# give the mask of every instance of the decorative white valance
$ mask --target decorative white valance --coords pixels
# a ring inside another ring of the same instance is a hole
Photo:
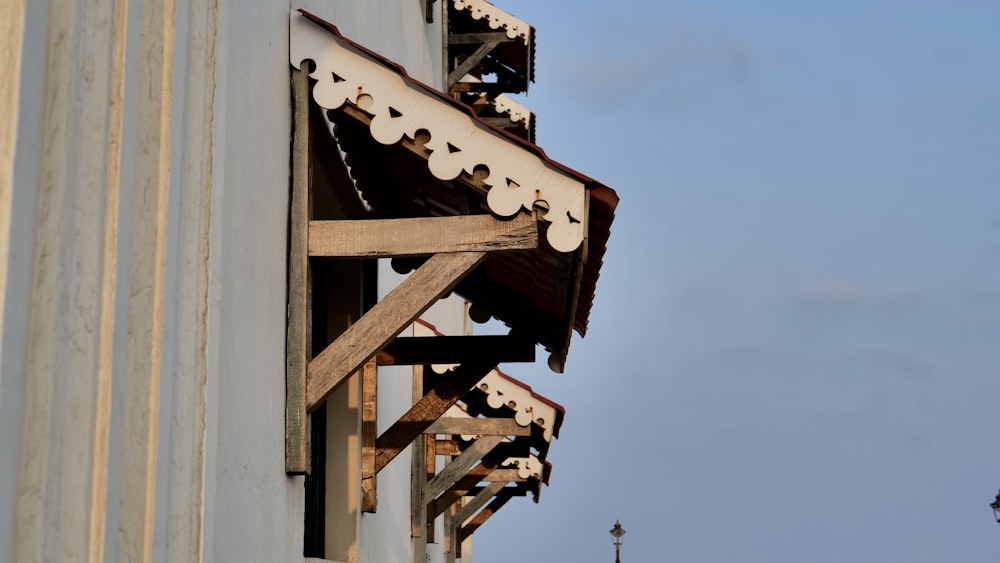
[[[541,219],[549,223],[546,237],[551,247],[560,252],[572,252],[580,246],[584,236],[586,220],[586,188],[580,179],[553,165],[537,147],[520,143],[474,118],[470,110],[407,76],[401,67],[372,53],[297,13],[292,13],[290,20],[290,63],[297,68],[306,60],[314,61],[315,70],[309,75],[317,81],[313,89],[313,99],[321,107],[333,111],[350,104],[371,116],[369,128],[373,139],[384,145],[392,145],[406,138],[415,140],[418,132],[427,132],[431,137],[424,145],[429,154],[427,161],[430,172],[441,181],[454,180],[464,173],[471,176],[475,170],[489,171],[483,182],[487,190],[487,203],[491,211],[501,217],[510,217],[524,210],[544,209]]]

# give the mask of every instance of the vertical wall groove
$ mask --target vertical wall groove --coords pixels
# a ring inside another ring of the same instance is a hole
[[[151,560],[156,472],[156,461],[163,320],[164,267],[169,185],[170,121],[172,93],[175,6],[173,0],[146,0],[140,7],[140,50],[135,167],[136,171],[128,320],[127,377],[125,393],[125,422],[119,538],[119,560],[125,562],[146,562]]]
[[[210,210],[213,178],[212,167],[215,90],[215,53],[218,15],[216,0],[202,0],[191,3],[188,8],[188,28],[185,76],[187,85],[184,95],[183,144],[179,187],[180,209],[180,227],[178,282],[177,346],[171,438],[166,561],[202,561],[204,546],[204,501],[207,361]]]
[[[127,19],[127,0],[116,0],[111,14],[112,50],[110,65],[110,89],[115,103],[111,104],[109,131],[106,158],[108,174],[106,197],[107,206],[103,245],[103,260],[101,308],[99,326],[101,335],[98,356],[93,444],[88,561],[98,563],[104,560],[104,543],[106,516],[108,461],[113,357],[118,224],[119,195],[121,160]]]

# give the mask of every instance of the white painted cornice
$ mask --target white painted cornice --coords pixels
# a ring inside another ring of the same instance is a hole
[[[393,63],[369,53],[297,13],[292,13],[290,20],[290,63],[298,69],[304,60],[314,61],[315,70],[309,75],[318,81],[313,89],[313,98],[318,105],[329,110],[336,110],[350,104],[371,115],[370,133],[382,145],[392,145],[405,138],[414,139],[419,130],[431,133],[424,147],[431,152],[427,161],[430,172],[442,181],[454,180],[463,173],[471,175],[476,168],[484,167],[490,171],[484,181],[487,191],[487,203],[492,212],[502,217],[510,217],[523,210],[532,210],[536,205],[548,211],[540,217],[550,224],[547,233],[547,241],[556,251],[573,252],[581,243],[584,235],[586,190],[582,180],[557,167],[534,151],[474,118],[471,113],[450,102],[442,95],[408,78]]]

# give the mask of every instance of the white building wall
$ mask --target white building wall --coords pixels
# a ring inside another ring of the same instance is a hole
[[[303,7],[337,24],[345,35],[404,64],[415,78],[440,84],[440,26],[423,24],[422,0],[368,1],[239,2],[231,0],[108,0],[60,3],[34,0],[5,6],[24,7],[23,34],[4,35],[3,72],[13,72],[19,96],[0,98],[0,115],[17,117],[14,149],[0,147],[0,216],[9,238],[0,237],[2,341],[0,352],[0,561],[296,561],[302,555],[302,478],[284,474],[285,280],[290,117],[287,21],[290,9]],[[402,455],[379,476],[379,513],[362,518],[359,562],[409,561],[409,458]],[[410,402],[410,387],[386,372],[381,406],[387,417]]]

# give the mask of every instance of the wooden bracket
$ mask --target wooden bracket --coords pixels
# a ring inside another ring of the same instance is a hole
[[[482,62],[482,60],[502,41],[494,40],[489,40],[482,43],[476,51],[468,57],[453,70],[448,75],[446,81],[446,89],[449,89],[456,84],[467,74],[474,68]]]
[[[510,444],[501,444],[481,460],[479,464],[474,467],[459,479],[453,482],[449,488],[434,498],[428,500],[427,516],[429,521],[435,518],[457,502],[463,497],[467,496],[479,483],[492,480],[491,475],[497,478],[508,475],[500,473],[500,464],[510,457],[521,457],[510,454],[521,453],[527,453],[511,451]],[[521,479],[518,477],[509,479],[516,482]]]
[[[481,379],[497,365],[494,359],[488,358],[464,363],[446,375],[445,379],[424,396],[376,440],[376,460],[375,467],[376,473],[384,467],[439,418]]]
[[[355,372],[389,342],[446,293],[486,257],[486,252],[459,252],[435,254],[312,360],[308,364],[306,395],[307,405],[310,412],[320,405],[349,375]]]
[[[462,477],[499,443],[506,438],[502,436],[482,436],[474,441],[472,445],[454,459],[440,472],[428,482],[423,493],[424,503],[428,504]]]

